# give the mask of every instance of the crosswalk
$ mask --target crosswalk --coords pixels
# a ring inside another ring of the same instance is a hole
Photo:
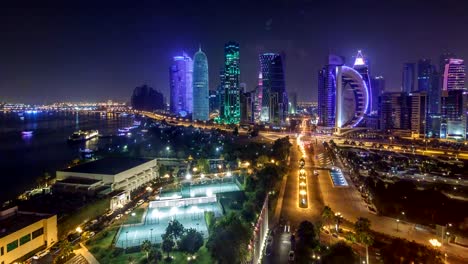
[[[77,255],[73,257],[73,258],[66,262],[66,264],[88,264],[89,262],[80,254]]]
[[[319,166],[322,167],[329,167],[333,165],[332,162],[332,161],[329,156],[323,153],[321,153],[316,156],[316,157],[319,163]]]

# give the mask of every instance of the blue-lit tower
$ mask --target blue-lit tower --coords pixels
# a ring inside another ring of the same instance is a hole
[[[372,111],[374,111],[374,109],[372,109],[373,104],[372,100],[373,98],[372,94],[373,90],[371,86],[370,76],[369,65],[368,61],[363,55],[361,51],[362,50],[358,50],[353,67],[361,76],[364,81],[366,85],[367,91],[369,95],[369,106],[367,111],[366,114],[368,114]]]
[[[209,119],[209,90],[208,63],[206,55],[200,48],[195,54],[193,60],[193,108],[192,119],[205,121]]]
[[[184,116],[192,112],[193,108],[193,92],[192,87],[193,67],[193,63],[191,58],[185,53],[181,56],[175,56],[173,59],[173,63],[170,68],[170,111],[174,114]]]

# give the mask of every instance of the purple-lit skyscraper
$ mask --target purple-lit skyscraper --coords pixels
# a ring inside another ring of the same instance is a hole
[[[363,55],[361,51],[362,50],[358,50],[353,67],[361,76],[365,83],[369,97],[369,106],[367,111],[366,114],[368,114],[372,111],[376,110],[378,109],[372,109],[373,104],[372,99],[373,101],[373,97],[372,95],[374,91],[373,90],[371,84],[370,78],[369,65],[368,61]]]
[[[173,63],[170,69],[170,111],[174,114],[184,116],[192,112],[193,108],[193,89],[192,85],[193,71],[193,62],[191,58],[185,53],[181,56],[175,56],[173,59]]]

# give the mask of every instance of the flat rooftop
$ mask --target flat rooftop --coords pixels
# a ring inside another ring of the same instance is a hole
[[[81,164],[70,168],[64,169],[58,171],[66,172],[85,173],[96,174],[100,174],[115,175],[133,168],[148,162],[153,159],[139,158],[117,157],[106,157],[101,159],[94,161]]]
[[[69,177],[62,180],[56,182],[58,183],[73,184],[90,185],[94,184],[100,181],[100,180],[89,179],[85,178],[73,177]]]
[[[24,228],[38,221],[51,217],[52,215],[45,214],[25,213],[20,212],[10,216],[4,219],[0,220],[0,238],[4,237],[15,232]]]

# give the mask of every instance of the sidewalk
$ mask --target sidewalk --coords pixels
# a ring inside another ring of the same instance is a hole
[[[77,255],[82,255],[86,260],[89,264],[99,264],[98,260],[90,253],[86,247],[86,246],[81,243],[80,244],[80,249],[74,251],[76,252],[73,252]]]

